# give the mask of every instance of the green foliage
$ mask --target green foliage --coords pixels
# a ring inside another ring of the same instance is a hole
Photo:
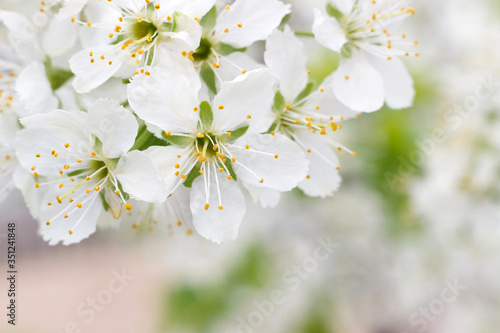
[[[190,285],[186,284],[168,292],[166,296],[165,311],[169,314],[164,323],[163,329],[168,332],[175,331],[176,327],[203,333],[213,332],[214,325],[226,315],[238,300],[241,290],[264,288],[269,281],[271,262],[263,246],[257,244],[249,248],[227,275],[225,279],[217,283],[210,283],[202,285]]]
[[[356,143],[347,143],[348,146],[360,147],[359,152],[359,164],[369,166],[362,169],[364,180],[383,196],[383,201],[387,215],[386,221],[389,232],[395,236],[419,231],[418,219],[412,215],[408,192],[413,178],[418,177],[422,171],[422,165],[413,162],[412,156],[419,152],[418,142],[426,137],[426,129],[425,116],[422,112],[428,103],[433,100],[435,95],[434,88],[427,78],[420,78],[416,76],[416,83],[417,98],[413,107],[405,110],[392,110],[386,107],[374,114],[363,115],[360,120],[352,120],[345,125],[354,133],[358,133]]]

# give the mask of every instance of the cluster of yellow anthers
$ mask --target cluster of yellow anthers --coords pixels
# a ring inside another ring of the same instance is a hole
[[[119,189],[118,182],[115,176],[108,166],[106,159],[93,152],[82,155],[74,151],[69,151],[71,145],[66,142],[63,146],[66,151],[59,153],[54,149],[48,154],[37,153],[35,158],[46,159],[50,159],[59,158],[59,154],[62,154],[61,158],[74,161],[63,165],[56,163],[53,165],[62,165],[61,170],[58,171],[59,175],[59,179],[43,183],[35,183],[36,188],[43,186],[51,186],[55,185],[59,188],[65,187],[65,184],[71,184],[71,188],[64,195],[56,196],[54,201],[59,204],[63,204],[65,199],[69,198],[66,207],[64,208],[50,220],[46,221],[46,225],[50,226],[52,221],[62,218],[67,219],[69,215],[84,207],[85,203],[92,203],[97,197],[102,190],[109,186],[114,189],[114,193],[120,198],[123,203],[126,210],[132,210],[132,205],[127,203]],[[38,180],[39,176],[36,165],[31,168],[34,177]],[[86,190],[82,191],[74,198],[71,196],[82,187]],[[73,228],[75,229],[81,221],[81,219]],[[52,206],[53,202],[48,202],[47,205]],[[69,234],[73,234],[73,230],[68,230]]]
[[[63,0],[48,0],[46,1],[41,1],[39,11],[42,13],[47,13],[51,11],[52,9],[52,12],[55,12],[55,8],[56,8],[63,3]]]
[[[10,108],[14,99],[14,95],[10,93],[13,89],[14,80],[17,75],[12,71],[5,73],[0,73],[0,113],[4,113],[4,108]]]
[[[90,27],[108,28],[112,30],[108,35],[115,43],[117,42],[118,49],[123,51],[127,50],[130,58],[137,61],[137,66],[153,58],[159,35],[161,32],[161,25],[163,21],[169,22],[173,19],[169,15],[165,18],[158,17],[157,12],[160,8],[160,3],[153,4],[154,12],[149,11],[147,6],[144,10],[135,12],[128,9],[120,8],[111,0],[101,1],[107,3],[114,8],[122,15],[117,18],[116,25],[101,23],[84,22],[77,19],[75,17],[71,18],[71,22],[75,22]],[[90,62],[94,63],[99,60],[106,61],[106,55],[102,54],[94,54],[94,52],[89,52]],[[113,60],[108,60],[109,65],[113,64]],[[146,0],[147,4],[152,4],[150,0]]]
[[[418,45],[417,39],[411,43],[405,42],[407,35],[403,34],[399,36],[391,36],[387,29],[377,29],[377,26],[383,26],[386,21],[393,19],[399,16],[416,14],[414,8],[408,7],[401,7],[396,11],[389,11],[379,9],[371,13],[370,18],[360,22],[360,17],[362,14],[360,8],[356,5],[352,14],[344,24],[344,29],[346,30],[350,44],[354,47],[358,47],[360,42],[367,42],[378,48],[381,38],[386,39],[383,43],[387,49],[385,53],[390,50],[389,54],[386,59],[391,60],[394,55],[414,56],[419,57],[418,51],[414,53],[407,51],[393,50],[395,42],[398,47],[412,45]],[[372,1],[371,4],[376,5],[377,1]],[[348,75],[345,80],[349,80]]]

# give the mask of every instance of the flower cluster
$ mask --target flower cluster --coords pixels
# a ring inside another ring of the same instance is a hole
[[[157,225],[167,229],[180,229],[189,234],[196,233],[217,243],[236,239],[246,208],[246,196],[266,206],[275,206],[280,199],[280,194],[298,187],[309,197],[330,197],[340,186],[338,150],[357,155],[338,142],[336,132],[342,128],[342,121],[378,110],[385,104],[396,109],[411,106],[414,95],[413,82],[399,56],[417,56],[408,49],[416,43],[396,31],[403,20],[415,13],[404,1],[330,0],[325,9],[309,8],[315,19],[311,32],[296,31],[287,23],[292,14],[292,6],[277,0],[47,0],[37,9],[21,6],[0,10],[0,201],[15,187],[21,191],[33,216],[40,221],[40,234],[51,244],[73,244],[90,236],[99,224],[130,225],[137,231],[151,230]],[[312,37],[321,45],[338,53],[341,59],[338,69],[319,84],[314,83],[308,70],[308,59],[302,38]]]

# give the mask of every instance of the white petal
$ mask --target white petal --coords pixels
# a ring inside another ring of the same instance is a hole
[[[38,174],[49,176],[59,175],[59,170],[63,170],[64,165],[74,163],[74,155],[79,153],[79,144],[82,142],[80,137],[69,137],[69,132],[67,137],[63,137],[60,132],[58,136],[54,135],[54,131],[47,129],[37,128],[26,129],[19,132],[16,139],[16,146],[17,156],[20,163],[26,170],[30,170],[34,165]],[[57,158],[51,155],[52,150],[56,150],[59,154]],[[63,146],[69,142],[75,145],[67,149]],[[41,155],[41,158],[36,157],[37,153]]]
[[[52,57],[62,56],[73,47],[76,43],[78,39],[78,24],[73,23],[69,20],[57,21],[59,20],[54,20],[50,22],[50,23],[42,38],[42,45],[44,50],[46,54]]]
[[[338,121],[342,117],[345,119],[347,119],[355,117],[360,113],[352,110],[340,102],[328,87],[332,85],[333,79],[333,75],[328,76],[320,86],[318,91],[314,92],[306,101],[303,107],[308,110],[315,110],[319,105],[320,109],[319,108],[318,112],[324,114],[328,117],[332,116],[334,117],[333,121]],[[321,93],[321,88],[323,90]]]
[[[233,166],[239,181],[243,181],[255,186],[266,187],[281,191],[288,191],[296,187],[299,182],[304,179],[307,174],[308,164],[304,153],[298,145],[288,138],[280,134],[273,135],[267,134],[254,134],[245,136],[235,142],[240,148],[232,146],[229,147],[231,154],[237,159]],[[245,145],[249,145],[251,149],[245,149]],[[261,178],[265,180],[260,184]]]
[[[354,4],[354,1],[352,0],[330,0],[337,9],[343,13],[346,14],[350,13],[353,8]]]
[[[281,1],[275,0],[239,0],[230,6],[230,10],[224,10],[219,16],[215,32],[223,32],[226,28],[230,31],[224,34],[220,41],[238,48],[248,47],[256,41],[265,39],[278,27],[282,20],[292,10],[289,4],[284,5]],[[237,25],[241,24],[241,28]]]
[[[276,207],[279,202],[281,198],[281,192],[272,189],[261,187],[254,186],[247,183],[241,182],[242,186],[248,191],[252,198],[255,203],[260,203],[262,207],[266,208],[267,207],[272,208]]]
[[[336,19],[327,16],[317,9],[314,10],[315,18],[312,30],[314,34],[317,41],[324,46],[334,51],[339,52],[343,46],[347,41],[345,33],[339,24]]]
[[[12,112],[8,112],[4,111],[3,113],[0,113],[0,145],[7,146],[12,146],[14,142],[15,136],[18,130],[20,129],[18,123],[18,119],[16,115]]]
[[[121,158],[114,172],[123,187],[124,191],[135,198],[148,202],[164,202],[169,194],[162,183],[155,165],[150,157],[144,153],[139,151],[132,151]]]
[[[242,52],[235,52],[225,56],[219,56],[219,62],[220,68],[213,68],[214,70],[223,81],[232,81],[237,77],[242,74],[242,70],[245,70],[247,72],[266,67],[264,65],[260,64],[248,55]]]
[[[25,106],[26,111],[22,113],[21,116],[25,116],[49,112],[56,109],[58,106],[58,99],[53,95],[51,87],[46,75],[45,67],[41,63],[33,62],[24,69],[19,76],[16,83],[16,90]]]
[[[172,193],[177,184],[181,181],[179,174],[187,174],[191,171],[193,166],[192,157],[190,153],[189,153],[192,147],[184,148],[173,146],[162,147],[154,146],[144,152],[152,159],[162,181],[168,195]],[[175,168],[176,164],[178,164],[180,168]],[[180,173],[175,175],[176,171]]]
[[[335,191],[337,191],[341,183],[341,178],[336,167],[340,165],[338,159],[331,147],[324,143],[321,135],[308,132],[304,132],[297,135],[301,138],[300,139],[307,147],[307,149],[311,149],[311,153],[306,153],[306,156],[309,161],[309,169],[308,173],[309,177],[303,180],[298,186],[306,195],[313,197],[322,197],[322,198],[333,195]]]
[[[89,1],[87,0],[66,0],[56,16],[57,21],[58,20],[62,20],[77,16],[83,9],[87,3]]]
[[[202,236],[218,244],[229,241],[235,240],[238,234],[239,227],[246,211],[245,199],[240,189],[234,180],[229,180],[218,172],[212,169],[210,173],[210,193],[208,210],[205,209],[206,199],[205,183],[203,177],[198,177],[194,182],[191,190],[190,205],[193,218],[193,223],[198,233]],[[221,197],[221,203],[219,200],[215,177],[219,177],[219,182]],[[218,208],[221,204],[222,210]]]
[[[218,95],[214,98],[213,109],[214,119],[212,129],[216,132],[224,132],[236,129],[246,124],[250,125],[249,132],[258,133],[267,131],[272,123],[274,116],[272,112],[272,104],[274,96],[274,92],[273,87],[275,83],[275,79],[268,69],[259,69],[239,76],[234,80],[230,82],[224,82]]]
[[[55,196],[62,195],[63,191],[57,188],[53,188],[47,192],[43,202],[56,202],[49,206],[46,204],[42,205],[42,210],[40,220],[40,232],[44,240],[49,242],[49,245],[57,245],[60,241],[65,245],[77,243],[87,238],[95,232],[97,220],[103,210],[103,206],[100,196],[96,191],[89,194],[88,201],[83,204],[82,208],[76,208],[76,202],[71,203],[65,202],[58,204],[55,200]],[[80,192],[85,192],[82,188],[81,190],[74,193],[75,197]],[[68,218],[64,218],[64,214],[68,214]],[[60,214],[64,209],[66,213]],[[49,226],[45,223],[49,221]],[[72,234],[68,233],[71,229]]]
[[[102,148],[103,153],[109,158],[116,158],[124,154],[134,145],[138,130],[138,125],[136,119],[132,113],[124,108],[115,101],[110,99],[98,99],[88,111],[88,118],[89,130],[100,139],[103,145]]]
[[[44,114],[39,114],[23,118],[20,119],[21,124],[27,128],[39,128],[51,131],[52,135],[60,135],[64,136],[69,135],[74,138],[83,139],[88,137],[88,130],[86,125],[87,121],[87,113],[80,111],[74,111],[54,110]]]
[[[366,60],[364,55],[356,53],[349,59],[342,59],[339,67],[333,77],[333,89],[336,97],[344,104],[355,111],[364,112],[371,112],[379,110],[384,105],[384,83],[381,74]]]
[[[200,19],[214,6],[216,0],[160,0],[160,6],[159,15],[164,16],[171,15],[177,11],[177,12],[185,14],[193,18],[196,17]]]
[[[166,132],[179,133],[193,133],[196,129],[198,118],[198,113],[193,111],[200,104],[198,100],[197,95],[202,83],[198,82],[196,85],[192,85],[192,80],[183,76],[176,69],[168,70],[156,67],[151,70],[151,75],[136,75],[128,86],[128,96],[131,107],[137,114],[142,119],[161,128]]]
[[[381,74],[384,81],[385,99],[388,106],[393,109],[400,109],[412,106],[415,95],[415,91],[412,77],[403,63],[399,58],[394,57],[390,60],[383,59],[378,57],[371,57],[370,60],[374,67],[378,69]]]
[[[176,16],[176,27],[175,32],[165,34],[174,40],[174,41],[168,41],[163,43],[170,49],[182,52],[183,51],[193,51],[197,49],[200,43],[201,38],[202,34],[202,29],[200,24],[194,19],[186,15],[180,14]],[[175,40],[180,42],[182,43],[176,43],[175,44]]]
[[[39,191],[35,186],[35,179],[31,173],[20,167],[18,167],[15,171],[13,175],[13,180],[16,188],[20,190],[23,195],[24,201],[30,212],[32,216],[36,218],[39,217],[40,212],[40,208],[42,207],[43,192]]]
[[[287,25],[284,32],[277,30],[268,38],[266,45],[266,50],[264,57],[266,65],[271,69],[273,73],[278,79],[281,93],[284,97],[286,102],[291,103],[306,87],[308,82],[307,65],[307,59],[304,53],[304,49],[303,45],[294,34]]]
[[[107,45],[105,46],[85,49],[75,54],[70,60],[71,71],[75,74],[75,78],[73,82],[73,86],[78,93],[86,93],[100,86],[116,73],[119,69],[122,63],[117,56],[109,56],[116,54],[116,45]],[[100,57],[104,55],[105,59],[103,61]],[[95,59],[93,64],[90,59]],[[113,61],[111,65],[109,65],[109,61]],[[92,51],[93,57],[89,56]]]
[[[8,11],[0,10],[0,20],[7,28],[11,33],[7,34],[12,45],[16,45],[15,50],[18,56],[26,62],[37,61],[43,61],[44,55],[38,44],[37,29],[27,18],[20,14]]]

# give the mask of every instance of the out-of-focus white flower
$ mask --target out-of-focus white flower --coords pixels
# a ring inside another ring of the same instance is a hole
[[[345,150],[351,153],[356,154],[331,138],[331,132],[337,131],[342,125],[337,124],[342,120],[356,116],[356,113],[348,109],[337,100],[331,91],[331,77],[326,79],[324,83],[316,91],[312,92],[312,84],[308,84],[309,76],[307,69],[307,59],[303,51],[303,45],[287,26],[284,32],[276,30],[267,41],[264,57],[267,65],[278,79],[279,83],[279,91],[276,96],[274,110],[276,115],[274,131],[279,132],[291,138],[304,150],[309,161],[309,175],[298,185],[307,195],[324,197],[331,195],[339,188],[341,181],[338,170],[340,169],[339,161],[333,150]]]
[[[42,236],[52,245],[61,241],[66,245],[78,242],[87,237],[95,231],[97,220],[104,209],[109,209],[115,218],[120,217],[123,206],[128,210],[133,209],[126,199],[127,195],[153,202],[165,195],[152,161],[146,154],[138,151],[127,152],[134,144],[138,128],[138,124],[132,114],[112,100],[99,99],[87,113],[56,110],[44,115],[37,115],[21,119],[22,124],[27,128],[18,134],[16,146],[19,159],[24,168],[32,171],[34,178],[43,177],[41,182],[34,185],[41,191],[46,191],[45,198],[40,216]]]
[[[411,106],[415,93],[412,79],[402,61],[396,57],[401,56],[419,55],[406,51],[407,47],[416,43],[408,40],[408,36],[395,32],[405,18],[414,14],[414,9],[407,7],[403,7],[401,2],[389,4],[388,1],[378,1],[332,0],[327,7],[330,16],[325,15],[319,10],[315,8],[315,21],[313,27],[313,32],[317,41],[324,46],[341,54],[340,66],[333,76],[333,85],[335,96],[343,103],[355,111],[370,112],[378,110],[383,106],[385,101],[390,108],[398,109]]]
[[[147,68],[154,65],[158,65],[182,67],[192,67],[192,63],[182,55],[198,49],[202,32],[199,20],[204,15],[213,7],[215,0],[166,1],[161,0],[145,1],[134,0],[126,1],[100,1],[90,0],[84,12],[88,21],[84,22],[72,19],[84,25],[83,32],[87,36],[82,38],[82,42],[88,47],[74,55],[70,61],[71,69],[76,76],[74,86],[78,93],[85,93],[101,85],[114,75],[131,75],[134,70],[138,71],[140,67]],[[93,31],[84,31],[88,29]]]
[[[20,129],[17,121],[17,117],[11,112],[2,111],[0,114],[0,203],[3,199],[13,187],[13,175],[18,165],[14,148],[14,140],[16,132]]]
[[[235,239],[242,219],[245,213],[245,200],[238,183],[246,183],[258,188],[268,188],[280,191],[288,191],[295,187],[307,174],[307,162],[301,149],[292,141],[283,135],[257,134],[266,131],[272,122],[271,111],[274,80],[269,70],[258,70],[241,75],[233,81],[224,83],[221,90],[211,103],[205,101],[200,103],[198,95],[202,83],[193,86],[189,80],[181,76],[175,82],[167,79],[176,74],[159,69],[150,76],[143,75],[135,76],[128,93],[131,106],[142,119],[161,128],[166,139],[174,145],[166,147],[152,147],[147,152],[157,165],[168,193],[172,193],[181,185],[192,187],[190,193],[190,205],[195,228],[204,237],[218,243]]]

